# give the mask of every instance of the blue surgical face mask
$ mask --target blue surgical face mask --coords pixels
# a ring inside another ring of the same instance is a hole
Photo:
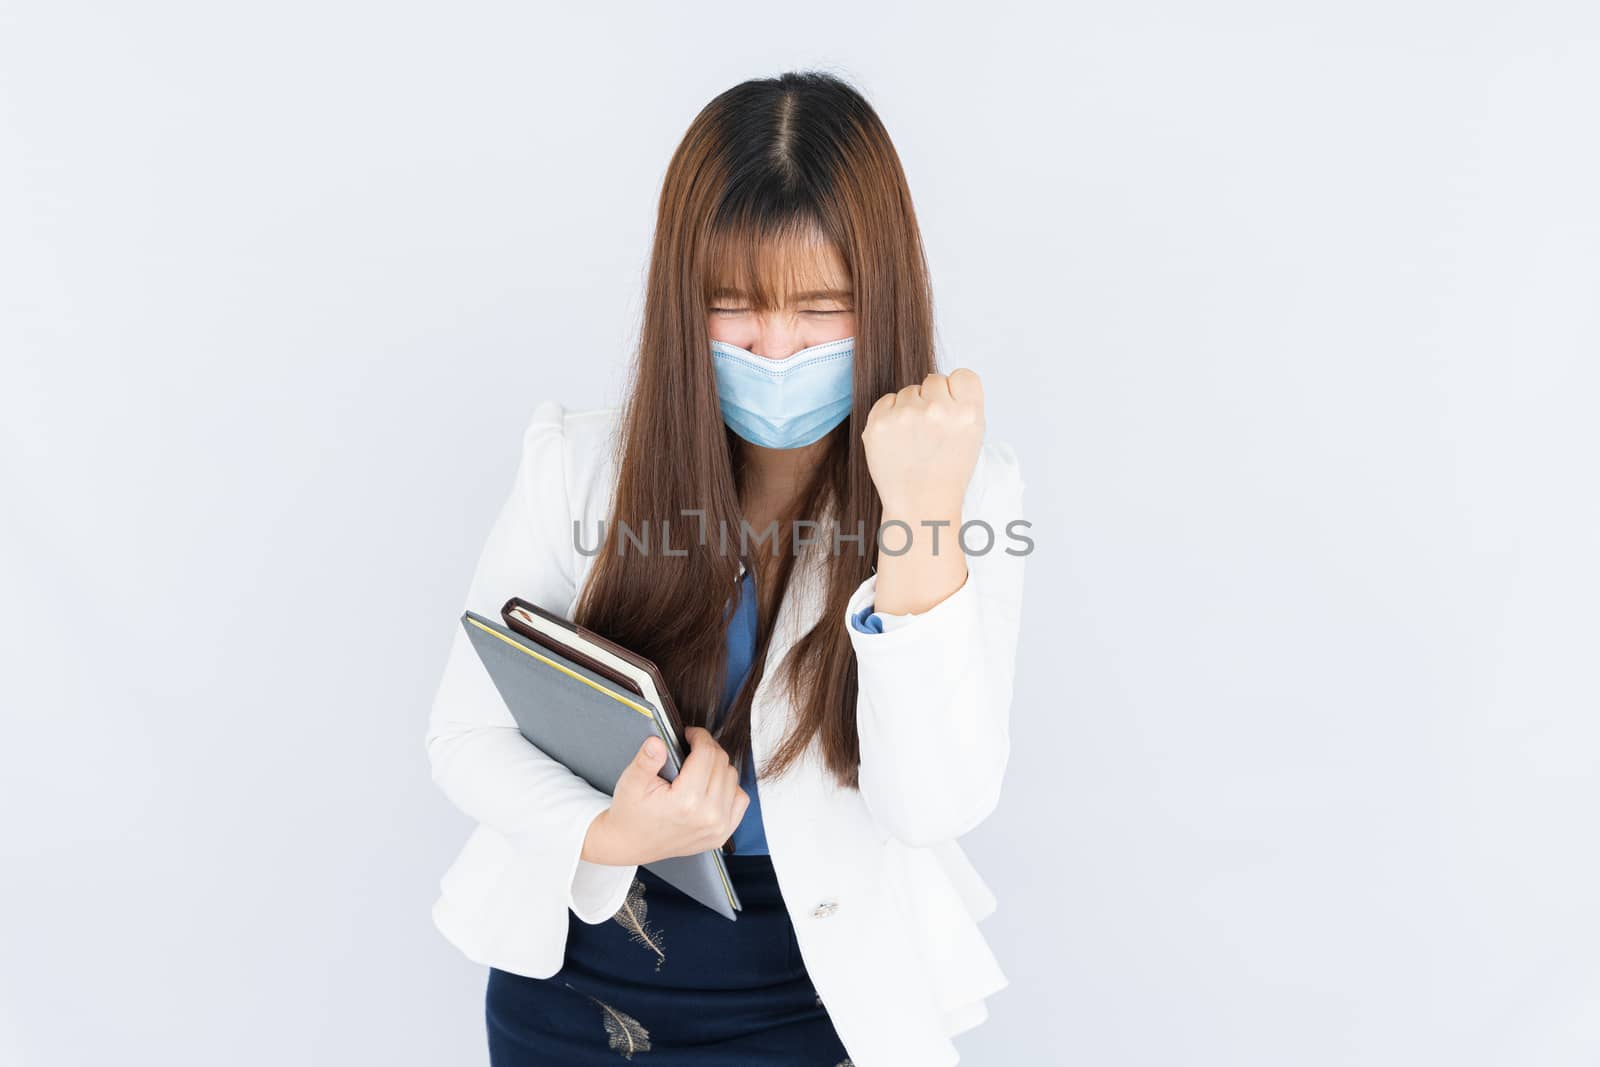
[[[711,341],[714,371],[720,407],[725,422],[739,437],[754,444],[773,449],[794,449],[814,443],[848,417],[852,408],[853,336],[808,347],[782,360],[769,359],[723,341]]]

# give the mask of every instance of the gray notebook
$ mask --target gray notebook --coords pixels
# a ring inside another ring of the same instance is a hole
[[[675,781],[685,755],[670,715],[636,689],[587,666],[552,647],[558,640],[545,635],[538,640],[467,610],[461,623],[525,739],[609,796],[621,774],[649,736],[660,736],[667,745],[668,756],[659,773],[665,780]],[[741,906],[730,877],[721,846],[690,856],[672,857],[641,865],[694,900],[735,922]],[[576,641],[581,631],[560,619]]]

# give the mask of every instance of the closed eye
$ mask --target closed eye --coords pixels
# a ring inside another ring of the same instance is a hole
[[[750,309],[742,307],[713,307],[709,309],[713,314],[726,315],[739,315],[749,313]],[[850,309],[837,309],[831,310],[807,309],[800,313],[806,315],[825,316],[840,315],[850,313]]]

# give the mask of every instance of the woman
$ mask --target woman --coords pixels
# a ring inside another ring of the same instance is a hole
[[[665,176],[634,379],[623,408],[572,412],[549,400],[534,410],[512,494],[490,534],[467,603],[491,618],[512,594],[550,607],[657,662],[687,723],[688,755],[674,783],[658,776],[666,752],[652,738],[607,796],[525,741],[459,632],[433,707],[427,744],[435,782],[479,824],[442,883],[434,922],[471,959],[490,966],[485,1013],[494,1065],[610,1063],[927,1067],[958,1062],[951,1037],[986,1018],[984,999],[1007,983],[975,925],[996,903],[955,842],[995,809],[1009,753],[1009,711],[1021,597],[1022,477],[1010,448],[984,440],[983,389],[972,370],[936,373],[927,272],[904,175],[882,123],[857,92],[831,75],[797,73],[743,83],[715,98],[692,123]],[[743,909],[734,923],[685,897],[643,865],[724,845]]]

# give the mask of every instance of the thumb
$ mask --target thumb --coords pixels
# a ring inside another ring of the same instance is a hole
[[[659,770],[665,761],[666,755],[666,748],[664,742],[658,737],[653,736],[647,739],[641,747],[635,761],[640,770],[654,773]]]

